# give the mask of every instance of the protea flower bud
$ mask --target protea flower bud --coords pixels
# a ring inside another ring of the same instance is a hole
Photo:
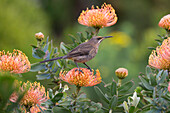
[[[38,41],[41,41],[45,38],[44,37],[43,33],[39,32],[40,33],[36,33],[35,36]]]
[[[118,68],[115,72],[116,76],[120,79],[125,79],[123,78],[127,77],[128,73],[128,70],[124,68]]]

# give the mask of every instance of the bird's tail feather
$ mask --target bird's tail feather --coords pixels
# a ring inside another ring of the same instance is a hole
[[[55,60],[62,59],[65,57],[63,56],[61,57],[59,57],[47,60],[42,61],[39,63],[43,63]]]

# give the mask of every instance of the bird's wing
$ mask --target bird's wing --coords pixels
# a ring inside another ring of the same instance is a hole
[[[90,51],[95,47],[89,44],[83,43],[85,44],[81,44],[69,52],[67,56],[69,58],[80,56],[88,55]]]

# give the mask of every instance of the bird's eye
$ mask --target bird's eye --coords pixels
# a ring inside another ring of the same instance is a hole
[[[102,38],[99,38],[101,37],[97,38],[99,40]]]

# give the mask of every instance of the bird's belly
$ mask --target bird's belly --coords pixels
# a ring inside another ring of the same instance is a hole
[[[93,56],[88,56],[90,55],[86,56],[80,56],[72,58],[72,60],[75,60],[73,61],[83,63],[88,61],[92,59],[93,58],[95,57]]]

